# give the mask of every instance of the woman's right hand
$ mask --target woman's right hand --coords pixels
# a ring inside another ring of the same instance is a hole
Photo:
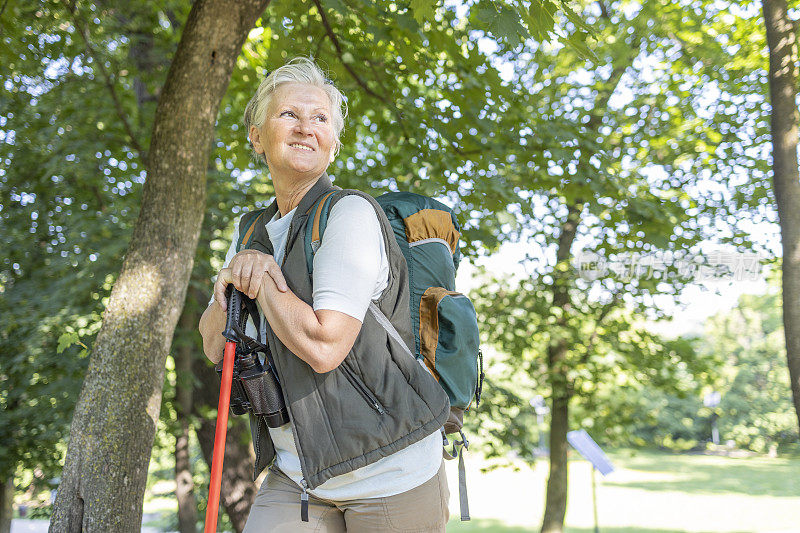
[[[278,289],[283,293],[289,290],[280,267],[271,255],[254,250],[244,250],[237,253],[231,260],[228,266],[220,271],[214,286],[214,297],[224,312],[227,305],[225,293],[228,284],[233,283],[234,287],[252,299],[256,298],[265,275],[269,275],[274,281]]]

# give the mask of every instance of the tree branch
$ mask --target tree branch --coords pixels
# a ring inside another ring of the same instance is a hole
[[[637,33],[632,36],[631,53],[624,61],[612,67],[612,71],[605,83],[605,91],[598,91],[598,96],[593,107],[589,112],[589,118],[586,124],[587,131],[593,131],[597,129],[602,121],[602,117],[600,113],[604,113],[611,97],[615,92],[623,75],[639,54],[639,49],[641,46],[641,38]],[[598,1],[603,16],[609,24],[611,22],[609,12],[603,1]]]
[[[83,39],[88,56],[91,57],[103,76],[104,82],[110,93],[117,113],[122,122],[125,131],[129,138],[131,145],[138,153],[140,158],[146,162],[146,153],[142,146],[138,141],[134,133],[127,116],[124,111],[115,87],[114,81],[99,58],[95,54],[91,46],[89,36],[88,27],[82,24],[74,1],[69,1],[65,3],[72,17],[76,29]]]
[[[369,95],[382,102],[388,107],[392,108],[405,137],[409,137],[400,111],[397,106],[384,97],[371,90],[352,68],[348,63],[343,60],[343,52],[340,44],[328,21],[323,8],[319,0],[313,0],[314,3],[320,15],[321,20],[327,34],[331,41],[342,64],[347,71],[360,87]]]
[[[601,12],[601,16],[607,20],[609,23],[610,21],[610,15],[607,7],[604,1],[602,0],[598,0],[598,4]]]

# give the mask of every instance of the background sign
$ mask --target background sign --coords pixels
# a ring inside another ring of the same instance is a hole
[[[721,393],[716,391],[712,391],[704,396],[704,405],[707,407],[715,407],[719,405],[721,400]]]
[[[567,433],[567,439],[570,444],[604,476],[612,472],[614,469],[606,455],[584,429],[573,431]]]

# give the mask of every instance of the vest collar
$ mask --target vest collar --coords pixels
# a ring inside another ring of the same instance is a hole
[[[326,172],[323,172],[308,192],[303,196],[294,213],[290,224],[291,234],[287,235],[287,243],[290,247],[308,216],[307,212],[322,195],[332,190],[340,189],[339,187],[333,186]],[[274,255],[274,249],[266,230],[266,222],[270,220],[278,212],[277,199],[274,199],[267,209],[264,215],[264,223],[259,223],[254,231],[250,247]]]

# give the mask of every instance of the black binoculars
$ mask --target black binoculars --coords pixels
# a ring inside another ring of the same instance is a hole
[[[227,320],[223,336],[230,342],[236,342],[236,347],[231,389],[230,408],[233,415],[240,415],[250,412],[254,415],[263,417],[268,426],[274,428],[279,427],[289,422],[289,418],[281,388],[271,361],[268,346],[243,334],[248,316],[252,316],[254,321],[259,320],[255,303],[229,284],[226,292],[227,304]],[[216,367],[218,375],[222,375],[222,361]],[[266,356],[263,365],[259,356],[260,351]],[[257,327],[259,337],[261,329]]]

